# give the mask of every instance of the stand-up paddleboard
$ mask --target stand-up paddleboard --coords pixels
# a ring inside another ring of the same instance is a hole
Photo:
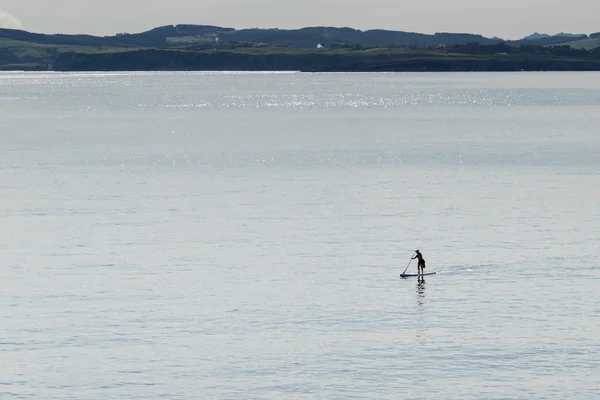
[[[418,277],[434,275],[437,273],[435,272],[429,272],[431,273],[417,274],[400,274],[400,278]]]

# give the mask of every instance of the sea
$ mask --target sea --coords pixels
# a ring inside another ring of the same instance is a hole
[[[0,398],[57,400],[212,399],[488,399],[600,399],[600,73],[264,73],[234,72],[40,73],[0,72]],[[412,255],[419,248],[432,277],[401,279],[401,272],[417,273]]]

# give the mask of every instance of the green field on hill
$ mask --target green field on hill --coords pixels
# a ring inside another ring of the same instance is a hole
[[[569,46],[576,49],[580,49],[591,50],[595,49],[600,48],[600,38],[588,38],[590,39],[576,40],[578,41],[568,42],[564,44],[568,46]]]

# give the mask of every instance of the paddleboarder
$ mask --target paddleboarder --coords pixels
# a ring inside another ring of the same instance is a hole
[[[416,250],[415,252],[415,256],[411,259],[418,259],[418,274],[422,274],[424,273],[425,265],[425,261],[422,255],[419,250]]]

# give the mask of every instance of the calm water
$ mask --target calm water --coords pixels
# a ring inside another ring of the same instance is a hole
[[[0,73],[0,208],[3,212],[0,240],[0,398],[19,399],[583,399],[600,398],[600,244],[600,73],[428,74],[226,74],[220,73],[62,74]],[[434,276],[420,282],[398,278],[416,248],[422,251]]]

